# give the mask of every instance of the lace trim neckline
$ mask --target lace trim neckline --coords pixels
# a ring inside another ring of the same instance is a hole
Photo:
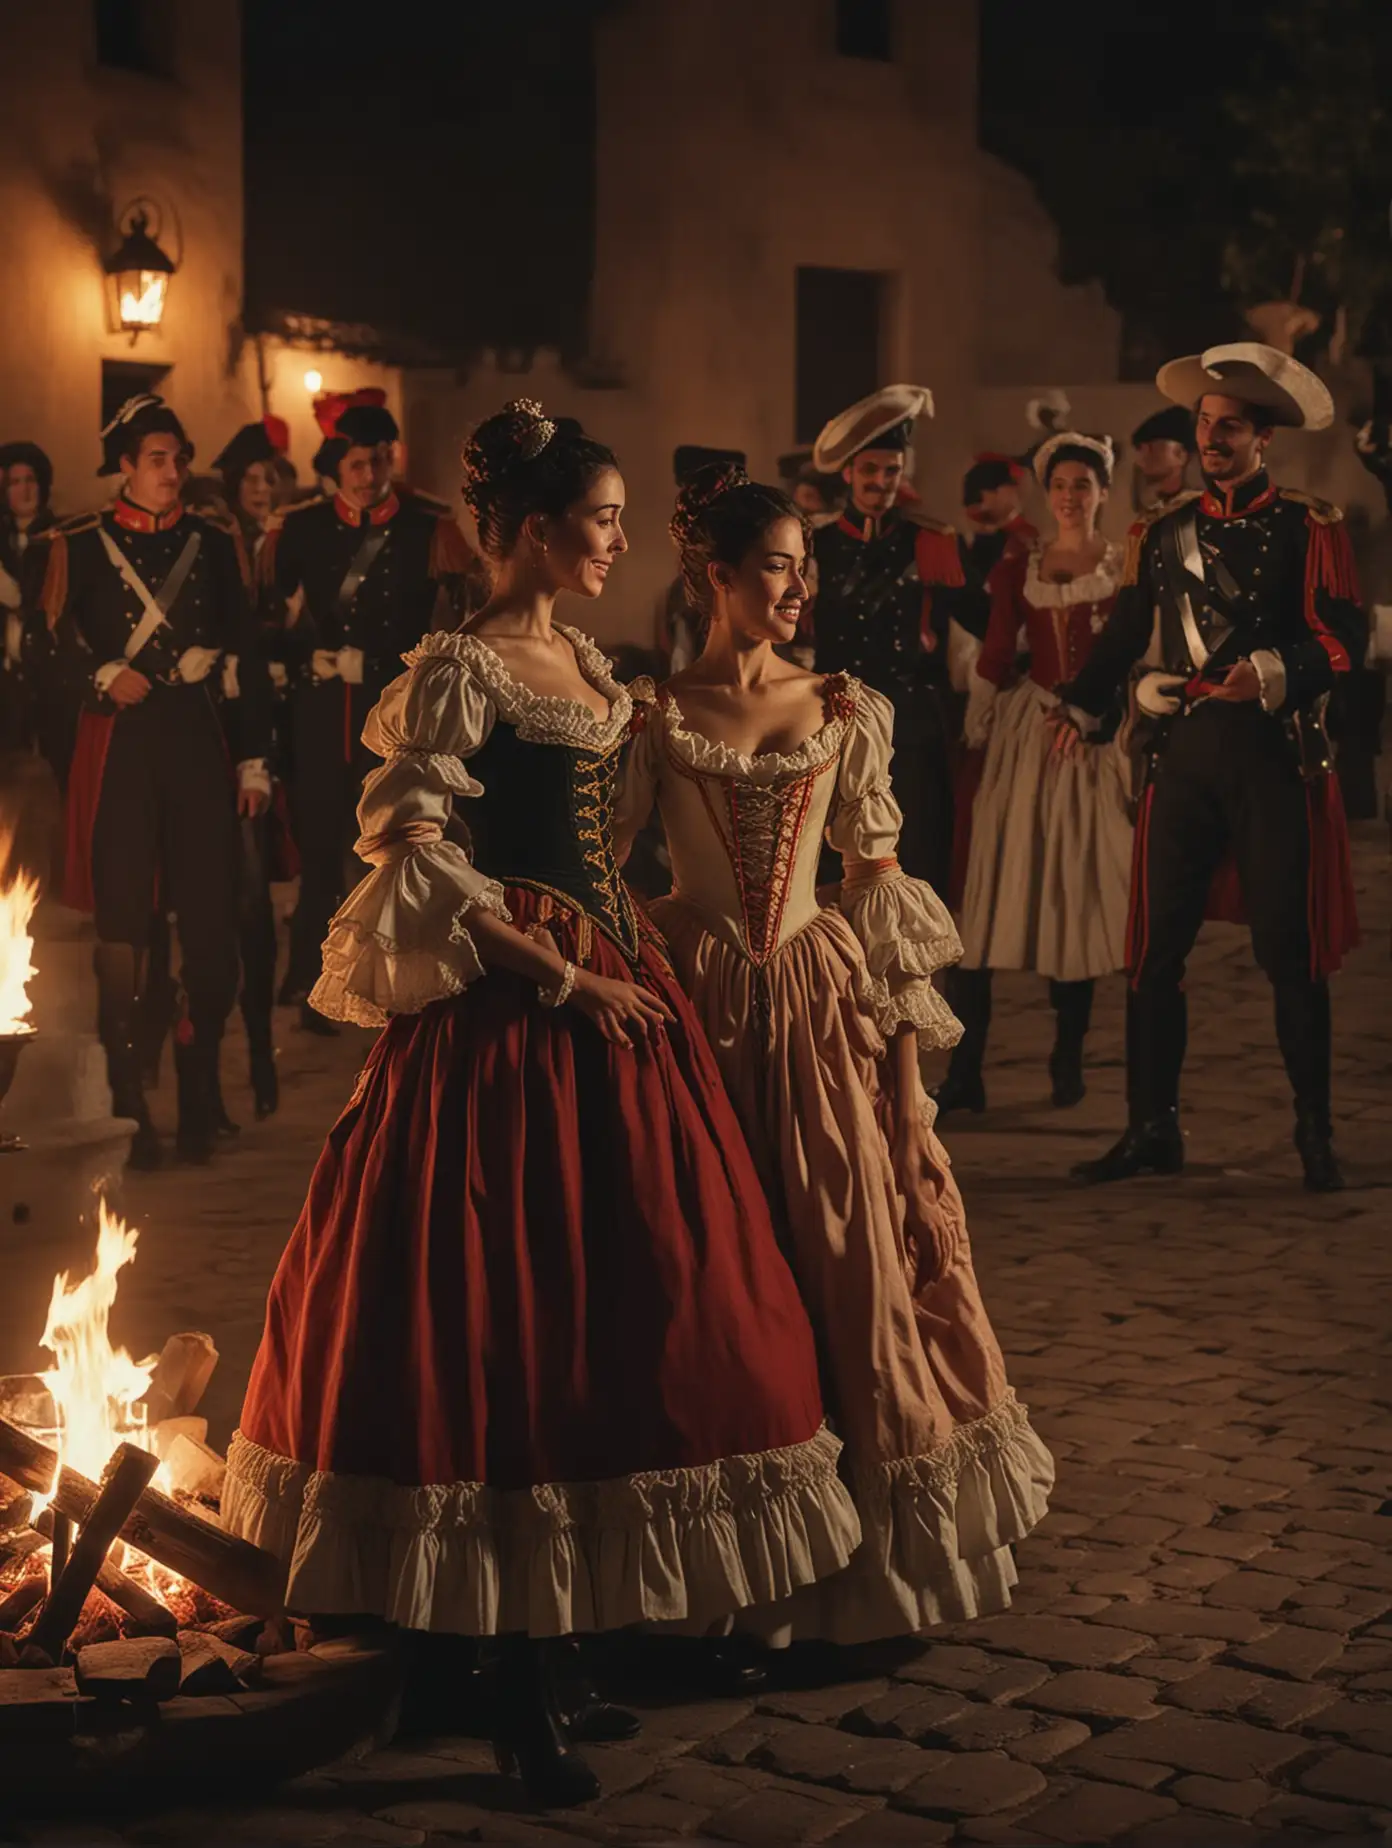
[[[451,655],[467,666],[487,691],[502,718],[530,741],[608,747],[626,735],[633,713],[630,692],[613,678],[609,660],[589,636],[571,626],[557,623],[553,629],[571,644],[583,678],[609,701],[608,717],[600,719],[584,702],[567,696],[538,694],[516,679],[495,649],[482,637],[458,632],[439,632],[428,637],[405,658],[409,667],[430,656]]]
[[[825,677],[824,693],[829,713],[820,726],[792,751],[745,753],[710,738],[688,726],[675,695],[665,688],[659,692],[651,680],[634,682],[634,697],[654,700],[661,714],[667,741],[689,768],[717,775],[735,776],[754,783],[769,783],[819,769],[838,754],[856,708],[860,685],[853,677],[838,674]],[[843,691],[838,695],[837,681]]]
[[[1064,583],[1049,582],[1041,576],[1039,567],[1046,545],[1042,541],[1031,547],[1026,573],[1025,599],[1036,607],[1066,607],[1078,604],[1103,601],[1115,595],[1120,586],[1121,549],[1109,541],[1103,556],[1093,570]]]

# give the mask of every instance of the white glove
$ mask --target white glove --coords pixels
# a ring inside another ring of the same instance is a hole
[[[1176,676],[1159,671],[1151,671],[1142,676],[1136,686],[1136,701],[1141,711],[1154,718],[1173,716],[1180,709],[1182,690],[1186,684],[1184,676]]]
[[[963,740],[969,748],[978,749],[984,747],[989,736],[998,689],[994,683],[978,675],[973,675],[968,694],[968,700],[963,723]]]
[[[337,678],[340,672],[338,654],[334,651],[315,649],[311,657],[311,667],[313,676],[316,681],[321,681]]]
[[[220,650],[193,646],[184,650],[179,657],[177,666],[180,678],[185,684],[197,684],[206,679],[220,657]]]
[[[267,760],[263,758],[240,760],[237,767],[240,788],[245,791],[259,791],[269,799],[272,793],[271,777]]]
[[[362,685],[364,678],[364,656],[362,650],[346,645],[337,651],[337,660],[338,672],[344,682],[350,685]]]

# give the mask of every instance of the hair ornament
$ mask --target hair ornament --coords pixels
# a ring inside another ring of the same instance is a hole
[[[1049,466],[1055,454],[1062,448],[1077,448],[1095,453],[1102,463],[1107,483],[1111,480],[1115,462],[1114,443],[1109,435],[1092,435],[1074,431],[1060,431],[1039,446],[1033,457],[1033,466],[1036,477],[1042,485],[1047,485]]]
[[[518,438],[518,449],[526,461],[533,461],[545,450],[556,435],[556,423],[546,416],[539,401],[531,398],[520,398],[508,402],[503,409],[522,419],[524,427]]]

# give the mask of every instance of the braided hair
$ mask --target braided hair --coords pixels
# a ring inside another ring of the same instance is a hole
[[[576,419],[549,419],[535,400],[518,398],[479,425],[462,450],[464,500],[474,515],[483,552],[494,560],[506,559],[514,551],[526,519],[535,512],[557,518],[581,499],[594,477],[618,464],[612,450],[587,435]]]
[[[754,482],[737,462],[718,462],[696,470],[682,486],[668,531],[679,553],[684,594],[690,609],[709,619],[715,598],[708,567],[715,562],[737,567],[774,522],[785,518],[797,521],[806,543],[810,543],[811,529],[801,509],[783,489]]]

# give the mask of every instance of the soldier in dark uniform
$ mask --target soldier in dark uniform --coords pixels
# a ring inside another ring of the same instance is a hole
[[[1137,485],[1138,511],[1155,511],[1163,508],[1189,490],[1188,464],[1197,451],[1192,407],[1172,405],[1147,417],[1130,435],[1139,478]]]
[[[814,532],[813,551],[817,581],[811,619],[817,672],[850,672],[893,701],[895,716],[894,792],[905,817],[898,855],[905,871],[946,893],[950,869],[953,809],[949,765],[948,656],[950,623],[971,595],[956,530],[900,502],[914,419],[932,413],[932,396],[923,386],[895,385],[873,394],[831,421],[820,434],[813,455],[818,470],[841,472],[849,487],[847,504],[838,518]]]
[[[1163,665],[1137,682],[1137,704],[1158,723],[1136,833],[1128,954],[1130,982],[1127,1023],[1128,1130],[1108,1153],[1073,1170],[1080,1179],[1103,1183],[1147,1171],[1175,1173],[1184,1165],[1177,1093],[1187,1038],[1183,971],[1214,887],[1231,855],[1257,960],[1273,984],[1277,1037],[1295,1097],[1295,1139],[1309,1189],[1329,1192],[1344,1185],[1331,1141],[1329,976],[1356,938],[1346,827],[1323,727],[1323,710],[1336,678],[1362,657],[1366,636],[1349,542],[1339,509],[1271,483],[1263,459],[1274,426],[1327,428],[1334,410],[1324,385],[1296,361],[1270,347],[1240,342],[1170,363],[1157,376],[1163,394],[1195,409],[1205,488],[1142,519],[1132,531],[1121,592],[1084,671],[1058,691],[1083,729],[1108,708],[1132,667],[1152,646]]]
[[[176,1033],[179,1102],[178,1147],[187,1159],[207,1160],[215,1129],[218,1046],[237,987],[237,814],[259,814],[268,799],[269,686],[254,627],[238,536],[230,524],[186,511],[180,497],[192,449],[174,412],[158,396],[142,395],[128,401],[103,433],[103,475],[122,474],[122,493],[109,510],[63,523],[51,541],[41,598],[48,633],[60,647],[79,648],[88,660],[89,684],[68,791],[67,903],[95,912],[99,1016],[116,1114],[137,1121],[132,1162],[153,1166],[160,1148],[146,1107],[137,1039],[137,1009],[153,918],[162,909],[176,914],[182,957],[180,983],[186,1006]],[[235,655],[243,700],[236,770],[230,761],[220,709],[223,663]]]
[[[1021,486],[1026,470],[1020,459],[997,453],[984,453],[975,457],[963,480],[962,503],[973,530],[964,547],[969,568],[976,582],[982,586],[1012,541],[1026,546],[1039,536],[1036,527],[1024,516]]]
[[[327,438],[314,459],[315,473],[336,483],[333,497],[289,509],[262,549],[259,576],[278,635],[275,651],[290,678],[291,810],[301,867],[300,896],[291,931],[290,963],[280,1000],[300,1005],[302,1026],[325,1035],[338,1031],[308,1006],[307,996],[320,971],[320,949],[331,917],[357,875],[348,873],[362,783],[374,761],[360,740],[365,716],[401,668],[401,656],[434,628],[454,626],[479,566],[456,521],[436,503],[392,484],[392,461],[399,427],[376,393],[359,393],[355,399],[331,398],[315,405]]]

